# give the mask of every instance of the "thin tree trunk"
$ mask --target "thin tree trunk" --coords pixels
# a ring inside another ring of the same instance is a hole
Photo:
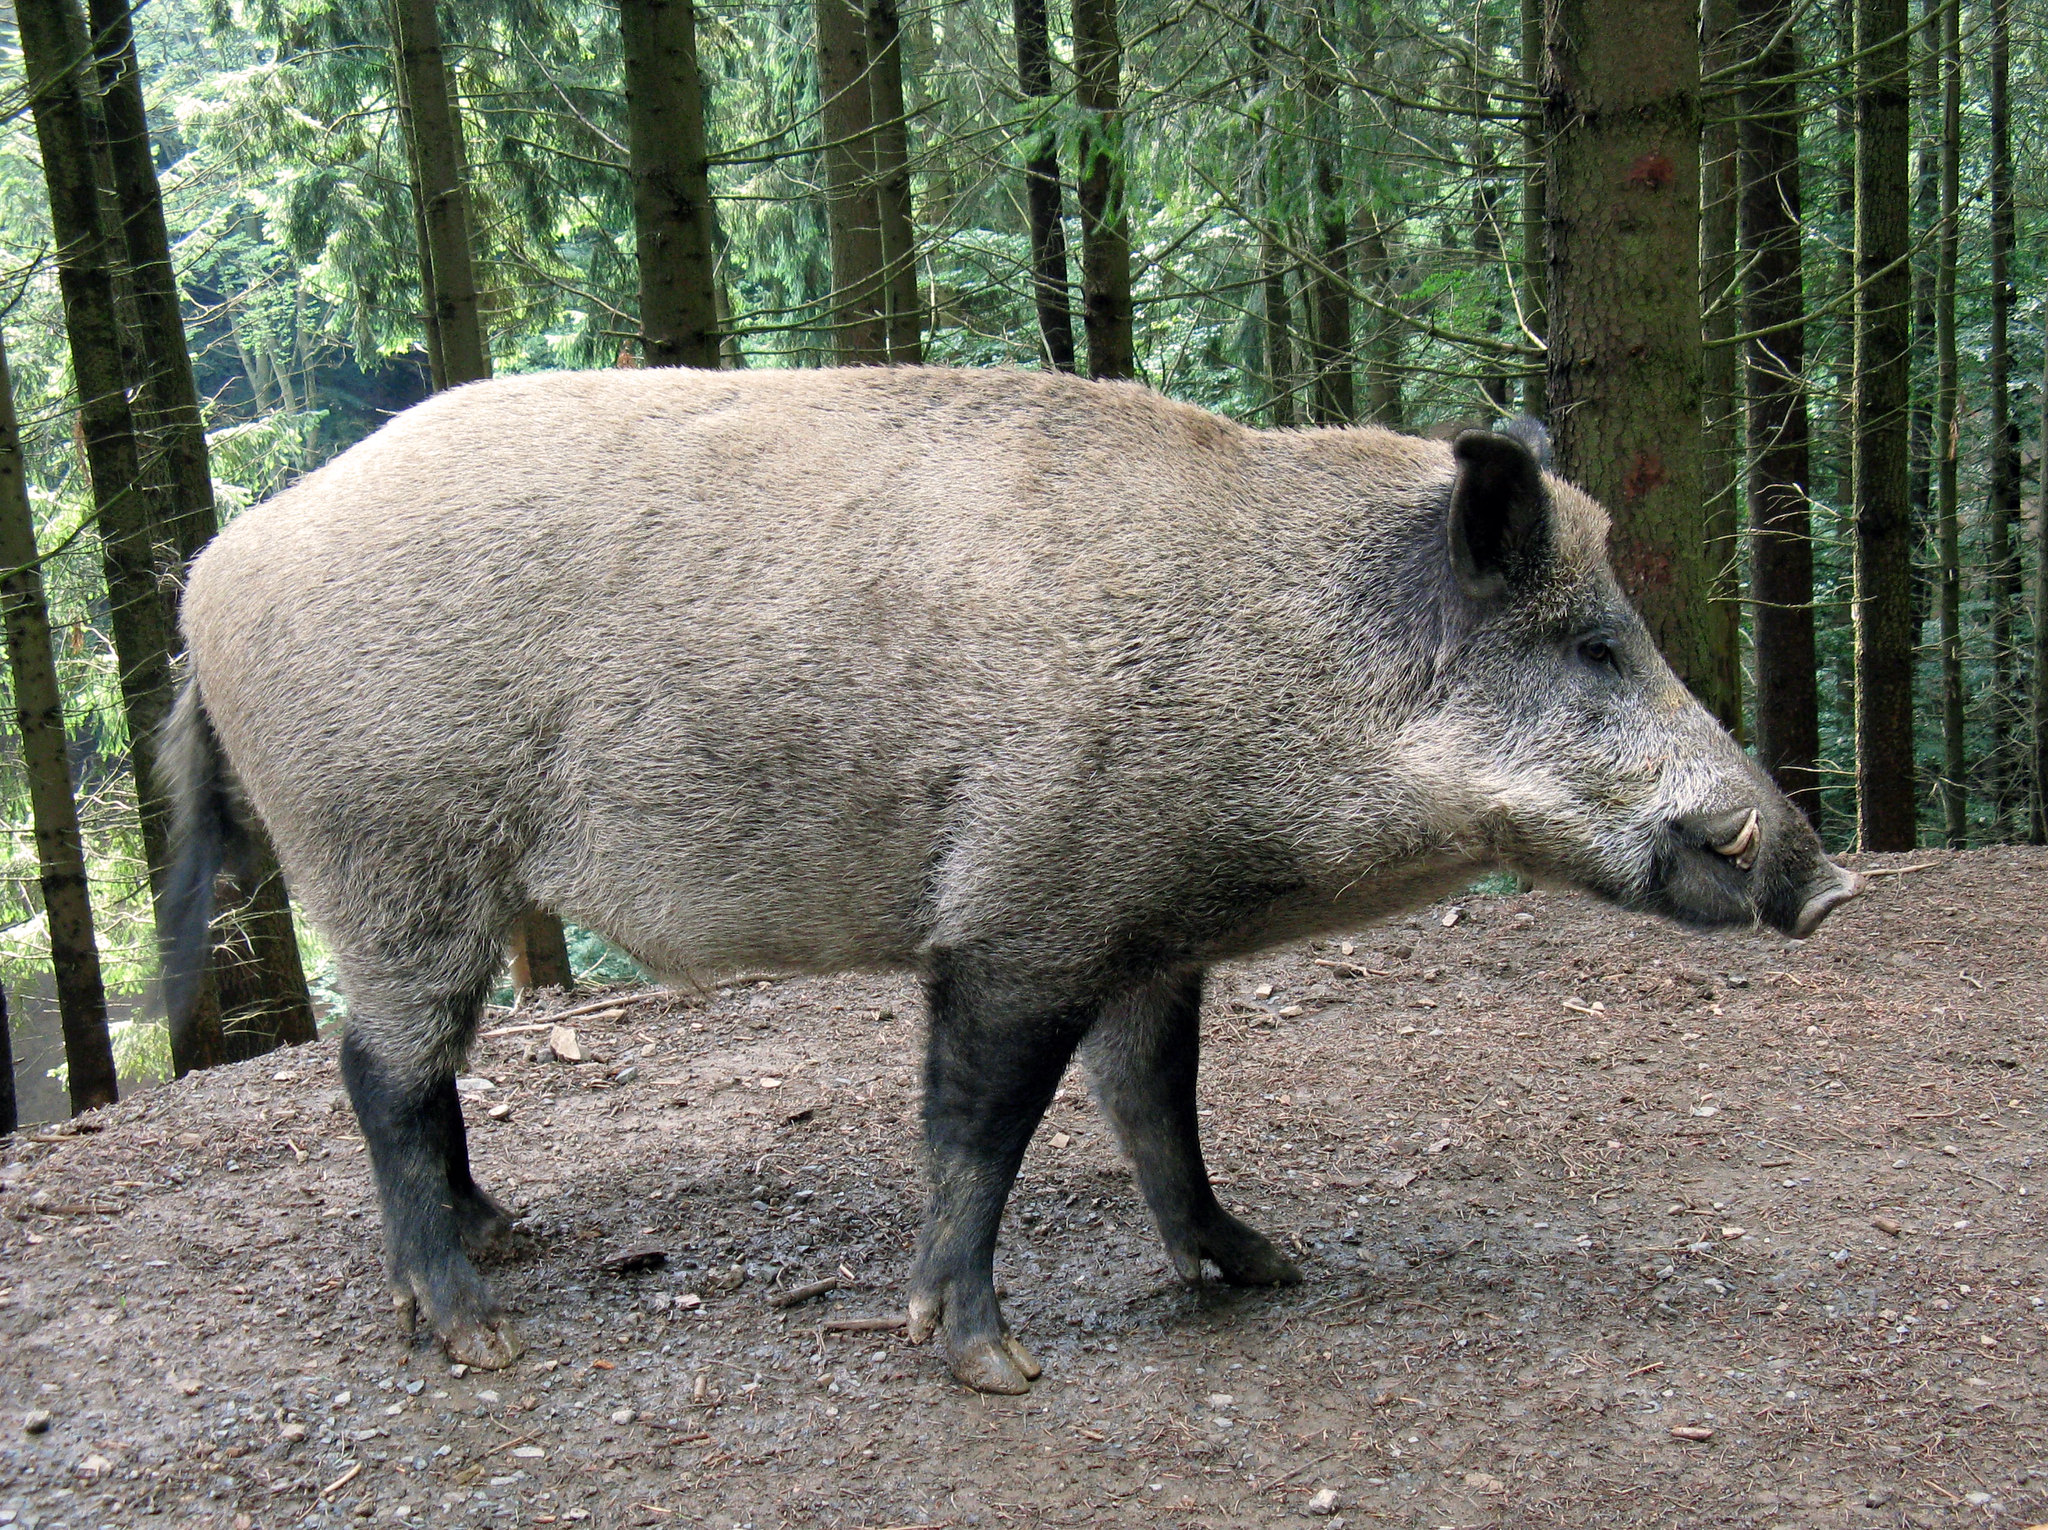
[[[5,990],[0,987],[0,1139],[11,1135],[19,1125],[18,1103],[14,1077],[14,1062]]]
[[[1731,714],[1730,698],[1714,689],[1723,672],[1701,498],[1701,330],[1698,259],[1699,56],[1696,6],[1686,0],[1556,0],[1549,13],[1545,82],[1550,274],[1548,390],[1561,469],[1604,502],[1613,519],[1611,546],[1616,571],[1675,670],[1717,716]]]
[[[1402,388],[1402,326],[1398,318],[1383,312],[1375,314],[1368,338],[1365,361],[1366,392],[1365,419],[1396,431],[1405,429],[1405,409]],[[1362,209],[1359,216],[1359,276],[1362,287],[1375,293],[1381,303],[1392,306],[1398,295],[1394,287],[1391,258],[1385,235],[1385,226],[1370,206]]]
[[[2044,317],[2044,367],[2042,383],[2040,432],[2041,451],[2039,495],[2037,501],[2034,595],[2032,614],[2033,654],[2031,709],[2032,748],[2029,841],[2037,845],[2048,844],[2048,317]]]
[[[1912,114],[1914,163],[1912,293],[1909,436],[1910,466],[1910,505],[1913,528],[1913,622],[1915,633],[1923,632],[1932,611],[1935,582],[1934,539],[1933,396],[1927,381],[1935,372],[1935,253],[1933,245],[1939,222],[1940,87],[1939,74],[1939,13],[1943,0],[1920,0],[1921,19],[1915,48]]]
[[[1989,743],[1985,764],[1994,840],[2010,836],[2022,781],[2014,750],[2015,683],[2014,623],[2019,590],[2020,559],[2014,534],[2021,498],[2018,430],[2011,406],[2010,320],[2016,295],[2012,275],[2015,229],[2010,122],[2010,0],[1989,0],[1990,22],[1989,115],[1990,156],[1989,265],[1990,284],[1989,329],[1986,358],[1988,480],[1986,514],[1986,578],[1989,603],[1992,680],[1986,703]]]
[[[102,222],[76,40],[84,29],[73,0],[21,0],[16,15],[57,246],[58,277],[96,510],[144,849],[155,893],[169,856],[169,805],[155,767],[159,729],[172,701],[171,632],[149,503],[143,491],[139,449],[123,366],[112,266],[114,254]]]
[[[922,359],[923,311],[919,287],[900,27],[897,0],[867,0],[866,33],[871,114],[874,125],[875,194],[881,242],[888,353],[892,365],[918,365]]]
[[[1123,117],[1120,100],[1122,59],[1116,0],[1074,0],[1073,17],[1077,107],[1081,116],[1077,197],[1081,221],[1083,311],[1090,378],[1127,379],[1136,375]]]
[[[392,0],[393,39],[401,114],[416,182],[416,200],[420,210],[422,291],[429,316],[430,355],[437,346],[441,363],[437,386],[454,387],[490,377],[491,364],[474,278],[467,179],[461,122],[444,55],[435,0]],[[563,930],[553,915],[529,910],[514,927],[509,944],[515,987],[570,987],[573,983]]]
[[[1304,46],[1310,146],[1310,191],[1317,246],[1316,265],[1308,272],[1309,347],[1312,375],[1310,410],[1313,423],[1324,426],[1349,424],[1356,416],[1355,385],[1351,352],[1349,223],[1342,196],[1343,123],[1336,104],[1336,69],[1320,1],[1307,12]]]
[[[1912,559],[1908,428],[1910,339],[1909,94],[1907,0],[1855,0],[1856,278],[1854,377],[1856,728],[1859,846],[1866,851],[1910,850],[1916,841],[1913,692]]]
[[[622,0],[620,13],[627,126],[640,297],[641,357],[646,366],[681,366],[716,369],[720,362],[713,213],[693,0]]]
[[[1755,58],[1739,100],[1740,247],[1745,266],[1741,330],[1754,336],[1744,345],[1755,684],[1754,737],[1758,760],[1811,821],[1819,821],[1819,737],[1811,530],[1809,440],[1803,289],[1802,202],[1797,40],[1791,24],[1799,0],[1739,0],[1739,49]]]
[[[1937,394],[1934,417],[1938,585],[1937,598],[1944,745],[1943,796],[1946,840],[1955,849],[1968,844],[1966,701],[1961,644],[1961,586],[1958,465],[1959,367],[1956,334],[1956,287],[1960,240],[1961,83],[1960,0],[1940,0],[1941,105],[1940,220],[1936,251],[1935,308],[1937,368]]]
[[[166,500],[159,528],[173,543],[179,571],[165,587],[174,608],[184,569],[218,530],[210,464],[154,163],[127,0],[91,0],[91,19],[98,56],[109,154],[137,323],[135,411],[153,424],[153,448],[162,463]],[[255,896],[238,887],[221,905],[230,940],[216,950],[214,990],[200,993],[189,1024],[173,1035],[173,1069],[181,1075],[197,1066],[314,1040],[317,1032],[289,908],[275,863],[264,840],[252,878]],[[228,954],[238,948],[248,954],[239,960]]]
[[[450,88],[435,0],[392,0],[393,26],[405,129],[416,171],[424,232],[425,299],[436,320],[447,386],[454,387],[492,375],[474,277],[468,197],[456,106]]]
[[[889,338],[871,95],[868,78],[866,11],[860,0],[815,0],[816,45],[820,78],[822,153],[834,289],[832,321],[836,359],[845,365],[883,365],[889,361]]]
[[[11,669],[15,713],[33,817],[36,847],[67,1065],[70,1102],[74,1113],[113,1103],[118,1092],[80,828],[71,786],[63,705],[4,342],[0,340],[0,606]],[[0,1119],[0,1136],[13,1129],[13,1087],[11,1054],[0,1084],[7,1119]]]
[[[1737,176],[1737,124],[1724,103],[1703,125],[1701,139],[1702,200],[1700,230],[1703,332],[1702,415],[1702,487],[1713,589],[1711,650],[1717,667],[1709,688],[1724,701],[1720,719],[1738,739],[1744,737],[1740,648],[1741,604],[1739,542],[1743,516],[1742,455],[1743,410],[1739,352],[1734,344],[1740,300],[1737,288],[1738,181]],[[1717,71],[1737,63],[1735,0],[1704,0],[1701,9],[1702,59],[1706,68]]]
[[[1470,102],[1473,114],[1470,150],[1473,178],[1471,203],[1473,224],[1472,243],[1476,268],[1488,286],[1498,277],[1505,289],[1513,273],[1503,258],[1505,243],[1500,221],[1501,165],[1487,117],[1494,101],[1486,78],[1495,65],[1495,29],[1492,17],[1475,7]],[[1490,371],[1481,376],[1480,385],[1493,416],[1503,417],[1513,412],[1510,377],[1504,372]],[[1504,327],[1504,302],[1496,291],[1486,299],[1482,333],[1497,340]]]
[[[1547,334],[1548,285],[1545,160],[1542,113],[1532,105],[1526,106],[1522,132],[1523,155],[1521,247],[1522,272],[1521,321],[1527,336],[1541,342]],[[1521,0],[1521,70],[1524,89],[1532,103],[1540,97],[1544,52],[1544,0]],[[1523,377],[1520,402],[1524,414],[1541,421],[1548,413],[1547,384],[1544,368],[1539,365]]]
[[[1034,296],[1045,361],[1056,371],[1071,373],[1077,369],[1058,151],[1058,131],[1048,108],[1054,94],[1051,50],[1045,0],[1014,0],[1013,15],[1020,90],[1036,115],[1025,153],[1026,210],[1031,248]]]

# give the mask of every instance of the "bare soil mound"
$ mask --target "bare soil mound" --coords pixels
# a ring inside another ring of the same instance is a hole
[[[1319,1522],[1439,1527],[2026,1525],[2048,1518],[2048,1452],[2041,1431],[2048,1293],[2043,1068],[2048,1059],[2048,852],[1994,850],[1864,859],[1889,875],[1809,942],[1695,935],[1555,893],[1471,899],[1215,974],[1206,1017],[1206,1143],[1225,1198],[1304,1264],[1301,1288],[1251,1292],[1177,1286],[1103,1122],[1073,1078],[1034,1143],[1007,1220],[998,1270],[1011,1320],[1047,1366],[1029,1398],[981,1398],[954,1385],[933,1350],[837,1323],[894,1313],[917,1218],[918,999],[902,978],[742,983],[708,995],[630,994],[568,1020],[584,1062],[558,1060],[542,1012],[495,1016],[463,1088],[480,1181],[525,1211],[523,1247],[491,1270],[530,1347],[512,1371],[464,1374],[395,1335],[380,1274],[370,1177],[327,1043],[193,1078],[7,1147],[0,1183],[0,1526],[343,1524],[841,1526],[1258,1526]],[[828,1277],[838,1289],[784,1308],[774,1297]]]

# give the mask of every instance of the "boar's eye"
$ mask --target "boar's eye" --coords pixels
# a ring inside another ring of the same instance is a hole
[[[1579,659],[1589,667],[1617,676],[1621,673],[1619,660],[1609,640],[1597,635],[1580,638],[1576,648]]]

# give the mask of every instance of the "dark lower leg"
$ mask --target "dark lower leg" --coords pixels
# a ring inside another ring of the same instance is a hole
[[[959,1379],[981,1390],[1015,1393],[1026,1390],[1039,1369],[1026,1350],[1006,1334],[993,1287],[993,1255],[1001,1213],[1025,1149],[1087,1023],[1086,1008],[1020,1003],[1014,984],[993,985],[963,974],[951,960],[927,984],[930,1017],[924,1113],[931,1193],[910,1283],[910,1332],[917,1341],[942,1327],[950,1367]]]
[[[1202,974],[1198,971],[1164,977],[1127,993],[1106,1006],[1082,1049],[1098,1098],[1118,1133],[1178,1273],[1189,1282],[1201,1280],[1204,1259],[1214,1262],[1226,1280],[1239,1284],[1273,1284],[1298,1282],[1301,1272],[1264,1237],[1228,1214],[1217,1201],[1201,1154],[1196,1107]]]
[[[379,1055],[352,1022],[341,1047],[341,1070],[371,1158],[383,1213],[389,1279],[401,1320],[409,1328],[422,1316],[456,1361],[493,1368],[508,1364],[520,1351],[509,1331],[498,1321],[486,1285],[463,1249],[464,1220],[456,1206],[474,1204],[452,1192],[455,1174],[468,1181],[466,1150],[459,1166],[451,1164],[447,1109],[454,1096],[452,1073],[405,1070]],[[457,1104],[454,1124],[459,1144],[461,1121]]]
[[[453,1076],[442,1081],[431,1097],[432,1128],[445,1164],[450,1207],[465,1247],[474,1255],[490,1249],[510,1230],[512,1219],[509,1213],[477,1185],[471,1175],[464,1118]]]

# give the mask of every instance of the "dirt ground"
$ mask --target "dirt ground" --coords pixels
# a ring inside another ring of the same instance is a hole
[[[1283,1292],[1178,1287],[1101,1118],[1071,1077],[1026,1161],[998,1258],[1010,1319],[1047,1368],[1026,1399],[972,1396],[897,1333],[828,1331],[827,1323],[894,1312],[919,1209],[915,1135],[919,1008],[906,979],[752,982],[694,997],[663,993],[571,1020],[587,1062],[555,1060],[537,1013],[495,1014],[463,1087],[480,1180],[524,1209],[530,1237],[491,1273],[531,1347],[512,1371],[464,1374],[396,1337],[383,1291],[368,1170],[327,1043],[183,1081],[5,1149],[0,1206],[0,1526],[260,1526],[308,1524],[847,1526],[2021,1526],[2048,1519],[2048,1232],[2039,1213],[2048,1143],[2048,852],[1999,850],[1867,859],[1891,875],[1802,946],[1771,935],[1702,937],[1556,893],[1473,898],[1217,973],[1206,1015],[1205,1131],[1223,1198],[1299,1257],[1307,1282]],[[840,1288],[781,1311],[769,1295],[831,1276]],[[651,1248],[666,1264],[618,1273],[606,1261]]]

